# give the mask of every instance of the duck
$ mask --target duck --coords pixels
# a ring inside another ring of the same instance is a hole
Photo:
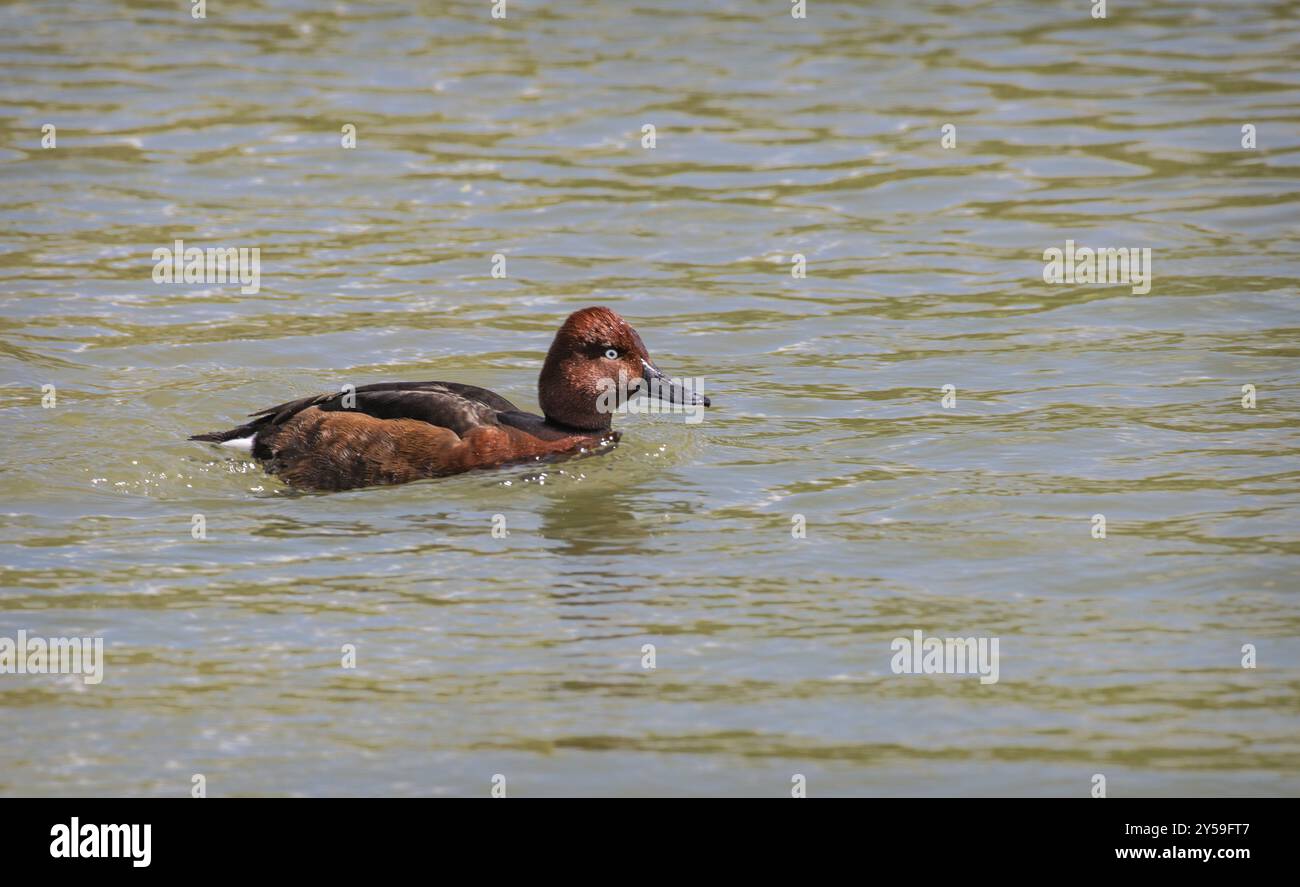
[[[196,434],[188,438],[249,453],[268,472],[291,487],[311,491],[332,491],[403,483],[528,462],[550,460],[611,450],[622,437],[612,426],[612,414],[640,390],[658,402],[696,409],[712,405],[695,387],[667,377],[654,363],[637,331],[607,306],[592,306],[573,312],[560,326],[543,363],[538,380],[538,401],[543,415],[528,413],[492,390],[455,382],[381,382],[293,400],[250,413],[251,421],[225,431]]]

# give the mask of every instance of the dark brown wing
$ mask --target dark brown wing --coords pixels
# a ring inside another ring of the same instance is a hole
[[[416,382],[381,383],[357,387],[354,393],[345,391],[309,397],[267,408],[250,415],[258,418],[253,424],[280,425],[302,410],[314,406],[325,412],[344,411],[357,412],[383,419],[412,419],[449,429],[460,435],[477,426],[498,424],[497,414],[502,411],[513,412],[519,409],[506,399],[487,389],[463,384],[431,381]]]
[[[519,411],[513,403],[487,389],[458,383],[429,381],[382,383],[360,386],[353,392],[344,391],[307,397],[263,409],[251,414],[254,418],[249,422],[227,431],[195,435],[189,439],[216,442],[224,442],[268,431],[288,421],[297,414],[313,406],[325,412],[355,412],[381,419],[412,419],[450,430],[461,436],[475,427],[499,424],[497,413]]]

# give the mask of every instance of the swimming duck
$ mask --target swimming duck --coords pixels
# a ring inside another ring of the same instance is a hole
[[[611,430],[612,406],[622,406],[640,383],[658,401],[685,406],[710,406],[709,399],[666,378],[652,361],[638,333],[613,310],[597,306],[574,311],[559,328],[537,380],[542,417],[524,411],[491,390],[470,385],[440,381],[379,383],[295,400],[252,413],[252,421],[227,431],[193,435],[190,440],[211,442],[251,453],[269,472],[294,487],[309,490],[337,490],[410,481],[607,448],[618,441],[621,433]]]

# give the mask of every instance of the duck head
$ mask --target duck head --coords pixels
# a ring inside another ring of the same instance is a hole
[[[661,402],[689,407],[709,407],[709,399],[670,381],[654,364],[641,338],[631,326],[615,312],[605,307],[587,307],[571,314],[558,331],[546,358],[539,379],[539,403],[548,421],[579,430],[602,431],[610,428],[613,410],[641,391]]]

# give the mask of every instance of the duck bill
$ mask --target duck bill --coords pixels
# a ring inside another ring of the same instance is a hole
[[[686,381],[669,378],[653,364],[643,359],[643,377],[645,393],[650,400],[679,407],[688,414],[688,422],[700,422],[703,408],[711,406],[710,399],[699,391],[702,385],[699,379]]]

